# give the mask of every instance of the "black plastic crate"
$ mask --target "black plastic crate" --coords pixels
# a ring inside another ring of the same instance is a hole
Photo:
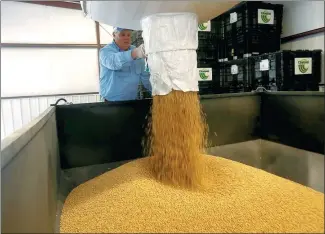
[[[215,42],[217,40],[218,36],[216,33],[206,32],[199,31],[198,34],[198,39],[199,41],[203,40],[208,41],[213,41]]]
[[[131,44],[137,43],[135,42],[138,40],[143,40],[142,36],[142,32],[141,30],[139,31],[133,31],[131,34]]]
[[[218,58],[218,53],[217,40],[215,37],[213,40],[209,39],[201,39],[198,41],[197,58],[199,60],[217,60]]]
[[[225,17],[226,19],[225,14],[222,14],[212,20],[216,22],[215,26],[216,25],[215,33],[216,33],[218,41],[219,40],[224,40],[225,38],[225,28],[226,26]]]
[[[251,58],[247,58],[245,59],[235,60],[221,63],[220,71],[220,75],[221,85],[223,92],[230,93],[246,92],[250,92],[252,89],[252,80],[251,78],[254,71],[254,60]]]
[[[254,61],[254,71],[252,74],[253,82],[252,80],[252,85],[254,90],[259,87],[263,87],[268,90],[274,91],[283,90],[283,76],[281,75],[281,71],[280,67],[281,63],[281,60],[277,59],[277,57],[275,53],[268,53],[270,54],[265,54],[258,56],[253,57]]]
[[[216,62],[207,61],[200,60],[202,61],[198,61],[197,66],[198,70],[199,90],[199,94],[212,94],[219,93],[220,91],[220,82],[219,78],[218,65]],[[212,76],[211,74],[212,71]]]
[[[137,99],[141,99],[139,100],[143,99],[152,98],[151,92],[146,89],[141,82],[138,86],[138,88]]]
[[[292,51],[286,50],[284,51],[276,52],[254,57],[255,63],[255,67],[253,85],[253,89],[262,86],[269,90],[294,91],[319,91],[319,84],[321,80],[321,50],[300,50]],[[269,67],[263,71],[261,71],[261,60],[268,61]]]
[[[218,21],[219,28],[217,30],[217,59],[219,62],[226,61],[228,60],[227,55],[227,43],[225,39],[225,15],[223,14],[214,19],[217,21]]]
[[[302,91],[306,90],[317,91],[319,88],[319,84],[321,81],[321,56],[322,50],[297,50],[295,51],[283,51],[277,54],[278,59],[281,59],[281,66],[283,74],[284,79],[283,86],[284,90],[291,90]]]
[[[138,38],[142,38],[142,32],[144,31],[140,30],[138,31],[134,31],[135,38],[138,39]]]
[[[217,39],[218,35],[214,32],[210,32],[200,31],[198,33],[198,49],[202,48],[211,47],[215,47],[216,49]]]
[[[227,51],[227,47],[226,42],[225,40],[219,40],[217,44],[217,58],[218,62],[228,61]]]
[[[216,60],[217,58],[217,35],[215,31],[216,27],[216,22],[214,21],[210,21],[211,26],[211,30],[209,31],[198,31],[198,43],[197,56],[198,60]]]
[[[213,47],[212,49],[206,48],[202,49],[202,48],[197,50],[197,60],[199,61],[204,60],[208,60],[213,61],[217,60],[217,52]]]
[[[133,45],[137,47],[144,43],[144,42],[143,38],[139,38],[137,39],[131,43]]]
[[[282,32],[283,4],[275,4],[267,3],[259,1],[247,1],[238,4],[224,14],[225,20],[225,30],[226,38],[235,37],[239,34],[242,34],[248,32],[257,32],[274,33],[281,34]]]
[[[263,33],[259,32],[257,33],[252,32],[244,34],[238,35],[238,38],[227,39],[225,45],[226,57],[229,60],[239,59],[262,54],[266,53],[275,52],[280,50],[281,41],[280,34],[272,33]]]
[[[135,39],[133,40],[140,38],[142,38],[142,30],[137,30],[139,31],[133,31],[131,34],[131,38]]]
[[[282,29],[283,5],[252,1],[247,2],[243,2],[237,5],[224,14],[224,31],[226,43],[227,58],[230,60],[232,59],[248,57],[252,55],[278,51],[280,47]]]
[[[198,40],[198,50],[213,50],[217,51],[217,40]]]

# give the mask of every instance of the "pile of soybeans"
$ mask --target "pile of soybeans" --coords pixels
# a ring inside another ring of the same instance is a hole
[[[296,233],[317,232],[324,232],[324,194],[285,179],[243,164],[218,157],[205,155],[204,150],[206,145],[207,129],[201,109],[197,93],[174,91],[165,96],[157,96],[153,97],[152,118],[149,128],[149,141],[147,145],[147,152],[149,156],[141,159],[135,160],[99,176],[75,188],[66,199],[61,216],[60,231],[68,233],[110,232],[121,233],[153,233],[157,232],[164,233],[189,232],[201,233],[226,232],[292,232]]]

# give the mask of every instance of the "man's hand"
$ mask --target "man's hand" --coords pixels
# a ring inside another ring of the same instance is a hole
[[[131,55],[133,59],[145,58],[146,57],[145,52],[144,46],[142,43],[140,46],[132,50],[132,51]]]

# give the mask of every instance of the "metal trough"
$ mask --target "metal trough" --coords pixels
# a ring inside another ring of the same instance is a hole
[[[2,141],[1,156],[1,195],[2,213],[1,211],[2,232],[8,233],[37,232],[48,233],[58,232],[60,214],[65,198],[73,188],[90,179],[136,158],[142,157],[141,141],[143,137],[150,100],[110,104],[102,103],[52,106],[30,124]],[[203,96],[201,100],[203,108],[206,113],[210,131],[209,135],[210,145],[207,153],[234,160],[269,172],[307,186],[324,193],[324,93],[316,92],[278,92],[276,93],[247,93]]]

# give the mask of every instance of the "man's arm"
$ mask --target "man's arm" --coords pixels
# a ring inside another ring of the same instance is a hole
[[[102,48],[100,52],[100,62],[101,64],[109,69],[114,70],[120,70],[123,66],[124,64],[133,60],[132,55],[131,56],[132,51],[131,50],[122,52],[116,52],[109,48]]]
[[[148,72],[143,70],[141,73],[140,77],[141,79],[141,81],[143,85],[148,91],[152,92],[152,89],[150,81],[150,73]]]
[[[116,52],[110,48],[102,48],[100,51],[100,62],[101,64],[109,69],[114,70],[120,70],[123,66],[124,64],[133,60],[137,58],[143,58],[144,54],[143,49],[142,50],[143,45],[140,45],[140,46],[131,50],[126,51],[122,52]]]

